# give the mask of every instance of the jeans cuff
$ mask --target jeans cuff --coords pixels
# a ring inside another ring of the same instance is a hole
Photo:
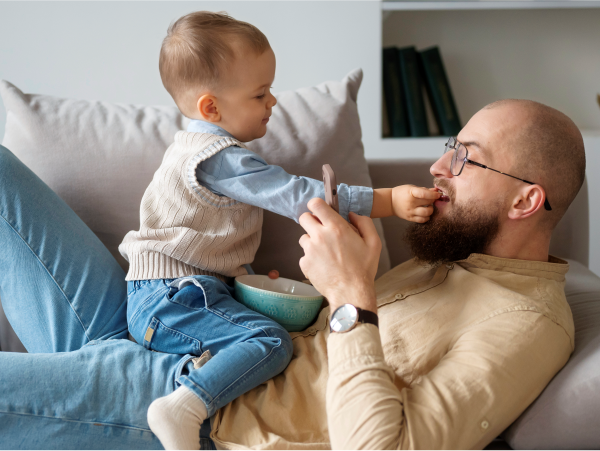
[[[213,416],[216,412],[217,409],[214,407],[214,403],[212,401],[212,397],[207,393],[199,386],[192,381],[186,376],[181,376],[177,379],[177,383],[184,386],[194,393],[205,405],[207,410],[208,416],[209,417]]]

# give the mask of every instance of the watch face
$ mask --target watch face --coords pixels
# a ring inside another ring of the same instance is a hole
[[[357,308],[350,304],[345,304],[337,309],[334,313],[331,320],[330,325],[331,329],[335,332],[341,332],[349,330],[357,322],[358,318],[358,313]]]

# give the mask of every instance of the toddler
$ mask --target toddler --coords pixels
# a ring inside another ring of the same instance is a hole
[[[324,197],[323,183],[318,180],[290,175],[281,168],[267,163],[243,144],[265,135],[272,110],[277,102],[270,90],[275,74],[275,56],[266,37],[255,26],[238,21],[223,13],[195,12],[180,18],[170,26],[161,48],[159,68],[163,83],[183,114],[192,119],[187,130],[177,132],[142,199],[140,230],[127,233],[119,249],[130,265],[128,275],[128,327],[133,338],[149,350],[197,356],[182,372],[174,392],[153,402],[148,409],[148,424],[166,449],[199,449],[199,429],[203,421],[235,398],[280,373],[288,365],[293,353],[291,338],[282,326],[234,301],[232,278],[248,273],[260,241],[264,208],[297,221],[312,197]],[[426,222],[434,209],[429,204],[440,195],[429,190],[407,186],[381,190],[340,184],[338,188],[340,214],[347,219],[350,211],[374,217],[394,215],[421,222]]]

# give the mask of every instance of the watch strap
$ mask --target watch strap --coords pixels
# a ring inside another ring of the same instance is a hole
[[[376,313],[366,310],[361,309],[357,307],[358,315],[358,322],[372,324],[376,326],[377,327],[379,327],[378,319],[378,315]]]

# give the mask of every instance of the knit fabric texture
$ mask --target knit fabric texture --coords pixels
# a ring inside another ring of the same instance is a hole
[[[198,164],[230,146],[246,147],[235,139],[209,134],[180,131],[175,134],[175,141],[167,150],[160,166],[143,196],[140,209],[140,230],[128,232],[118,250],[130,264],[126,280],[168,279],[194,275],[210,275],[229,282],[233,276],[248,274],[243,265],[252,262],[260,242],[264,210],[226,197],[217,195],[198,183],[195,172]]]

